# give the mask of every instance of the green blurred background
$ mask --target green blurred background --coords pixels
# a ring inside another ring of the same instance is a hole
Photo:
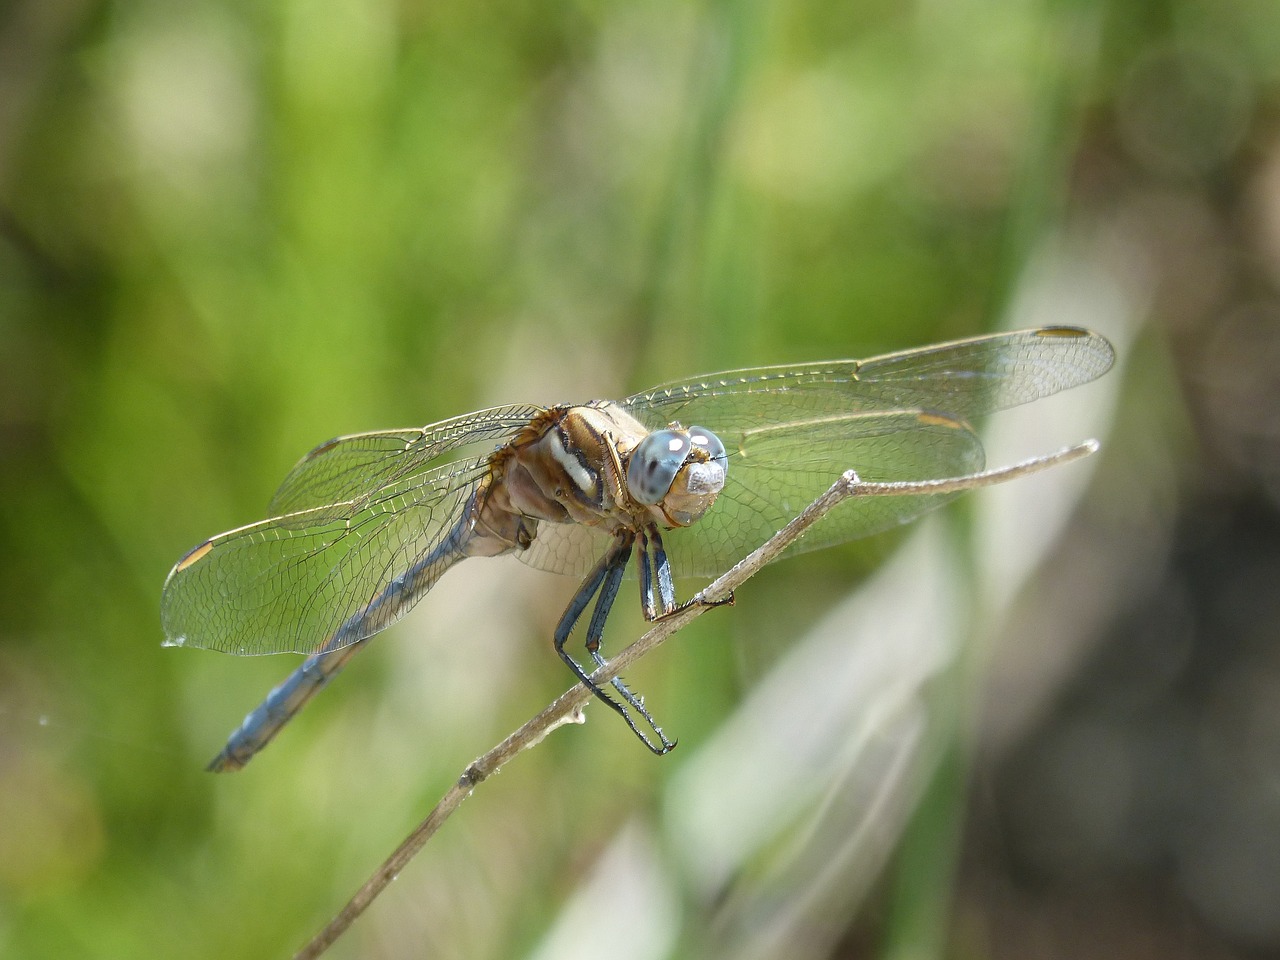
[[[905,743],[889,774],[861,753],[774,780],[773,792],[805,797],[771,819],[698,761],[765,676],[901,542],[893,536],[780,564],[628,675],[683,747],[659,762],[598,709],[486,783],[332,955],[340,957],[684,956],[1239,957],[1280,954],[1280,297],[1280,6],[1270,0],[1153,3],[693,4],[431,4],[361,0],[160,3],[22,0],[0,8],[0,952],[2,957],[285,957],[318,928],[473,759],[568,685],[549,633],[573,584],[502,559],[460,567],[240,775],[211,777],[201,767],[292,661],[160,648],[158,592],[171,563],[206,536],[260,517],[275,485],[310,446],[338,433],[423,424],[488,405],[619,396],[666,379],[730,367],[872,354],[1009,326],[1080,322],[1115,339],[1125,361],[1104,383],[1067,396],[992,458],[1042,453],[1095,433],[1105,450],[1065,488],[1031,480],[1002,527],[968,503],[936,525],[942,573],[983,596],[977,612],[945,614],[961,640],[912,691],[927,732],[906,744],[870,706],[858,722],[867,744]],[[716,819],[753,821],[758,844],[717,874],[678,837]],[[851,649],[890,651],[913,613],[911,596]],[[821,851],[856,833],[880,850],[830,871]],[[802,723],[824,694],[821,670],[789,709]],[[701,775],[711,816],[677,828]],[[613,650],[642,627],[630,608],[611,623]]]

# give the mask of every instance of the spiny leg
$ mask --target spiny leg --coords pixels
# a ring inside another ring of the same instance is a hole
[[[648,547],[649,541],[649,535],[642,529],[639,533],[636,547],[641,596],[642,613],[646,621],[652,622],[658,619],[657,603],[654,591],[654,580]]]
[[[612,699],[590,676],[565,649],[565,645],[590,601],[602,588],[615,569],[625,569],[625,564],[630,555],[634,539],[630,532],[620,531],[613,546],[605,553],[583,581],[565,609],[554,633],[554,643],[557,653],[583,684],[599,698],[621,713],[625,713],[621,705]],[[593,616],[593,623],[600,615],[599,602]]]
[[[621,562],[610,566],[602,584],[587,632],[585,646],[598,666],[603,666],[606,662],[600,649],[605,625],[610,610],[617,596],[628,557],[624,556]],[[640,714],[658,738],[662,748],[657,748],[636,726],[629,714],[621,711],[633,731],[651,750],[660,755],[674,748],[675,743],[669,740],[644,705],[643,698],[636,695],[629,689],[621,677],[615,677],[609,682],[627,704]]]
[[[642,610],[646,620],[653,622],[665,618],[697,604],[713,607],[734,604],[732,591],[726,598],[714,601],[701,600],[696,596],[682,603],[676,601],[675,592],[670,564],[660,533],[655,526],[640,532],[638,546],[641,586]],[[654,582],[656,578],[658,596],[654,597]]]
[[[652,752],[662,755],[675,745],[668,741],[636,697],[616,677],[612,684],[627,701],[638,710],[658,735],[661,746],[656,746],[638,727],[624,705],[608,695],[564,648],[568,638],[593,596],[599,594],[588,631],[588,648],[597,664],[605,663],[599,652],[599,641],[608,612],[616,596],[626,564],[632,551],[635,536],[629,531],[619,531],[615,543],[586,577],[568,605],[555,631],[554,640],[557,653],[578,678],[594,695],[620,714],[633,732]]]
[[[638,561],[642,570],[642,609],[646,620],[655,621],[671,614],[678,608],[670,565],[660,533],[654,525],[640,532],[638,548],[639,556]],[[656,598],[654,591],[655,581],[657,590]]]

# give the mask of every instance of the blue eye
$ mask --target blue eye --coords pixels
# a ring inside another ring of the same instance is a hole
[[[666,496],[692,447],[689,437],[682,431],[666,429],[652,432],[638,444],[632,454],[627,474],[627,484],[629,492],[638,502],[648,505],[657,504]]]
[[[709,458],[718,461],[724,466],[727,461],[726,450],[721,440],[711,431],[698,426],[689,427],[688,434],[694,447],[706,450]]]
[[[727,460],[724,445],[715,434],[704,428],[695,426],[688,429],[665,429],[652,432],[638,444],[632,454],[627,473],[627,489],[637,502],[650,506],[665,501],[674,512],[669,517],[700,515],[710,504],[723,486]],[[688,501],[689,496],[698,499],[701,507],[695,511]],[[691,456],[696,451],[702,451],[706,456]],[[678,490],[672,489],[683,476]]]

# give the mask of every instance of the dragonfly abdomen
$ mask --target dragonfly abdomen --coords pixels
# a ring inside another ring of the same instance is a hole
[[[469,556],[488,556],[500,554],[522,545],[527,546],[532,535],[519,517],[494,515],[490,524],[478,522],[486,512],[483,488],[474,492],[460,519],[431,551],[387,583],[363,608],[340,625],[322,647],[268,694],[264,701],[248,715],[206,769],[215,772],[239,770],[277,734],[315,694],[330,682],[371,636],[398,619],[456,563]]]
[[[257,752],[264,748],[279,731],[318,691],[324,687],[363,645],[364,641],[359,641],[341,649],[311,656],[284,681],[273,689],[261,704],[247,715],[239,728],[231,735],[223,749],[205,768],[213,773],[240,770]]]

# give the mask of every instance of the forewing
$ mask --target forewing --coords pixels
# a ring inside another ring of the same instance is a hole
[[[372,493],[287,514],[221,534],[194,549],[175,566],[166,581],[162,599],[162,620],[169,644],[202,647],[243,655],[289,652],[312,653],[327,645],[341,646],[376,633],[403,615],[459,556],[451,537],[464,514],[469,496],[489,471],[487,454],[388,481]]]
[[[673,530],[663,538],[676,572],[709,576],[723,572],[782,528],[832,485],[848,469],[867,481],[925,480],[965,475],[983,468],[983,449],[965,422],[915,410],[822,418],[745,431],[727,445],[730,451],[725,487],[709,512],[690,528]],[[857,539],[903,524],[951,499],[951,495],[854,497],[837,506],[788,550],[787,556]]]
[[[527,405],[491,408],[421,428],[380,431],[338,437],[316,447],[295,465],[274,495],[268,511],[272,518],[310,509],[332,508],[336,517],[363,501],[380,495],[382,488],[402,482],[437,465],[436,461],[462,446],[487,442],[497,445],[508,440],[541,412],[541,408]]]
[[[929,410],[968,420],[998,410],[1026,403],[1090,381],[1102,375],[1114,362],[1114,350],[1106,339],[1090,331],[1069,327],[1049,327],[977,337],[871,358],[730,371],[667,384],[622,400],[621,405],[652,429],[676,420],[688,426],[696,423],[718,433],[728,445],[725,433],[773,424],[786,424],[833,412]]]
[[[855,469],[863,480],[885,481],[934,479],[964,475],[983,469],[983,452],[979,440],[963,421],[919,411],[891,411],[828,416],[741,430],[724,439],[729,454],[725,489],[705,516],[690,527],[664,533],[664,542],[676,576],[713,576],[723,572],[778,531],[835,482],[845,470]],[[833,510],[788,551],[793,554],[871,535],[912,519],[945,503],[955,495],[861,497],[847,501]],[[608,546],[608,536],[580,524],[542,525],[533,546],[519,557],[539,569],[583,576]]]
[[[1051,327],[978,337],[873,358],[732,371],[666,384],[619,402],[651,429],[676,421],[704,426],[718,434],[730,453],[726,488],[709,514],[687,531],[672,531],[666,540],[677,573],[710,575],[720,571],[773,534],[847,469],[856,469],[864,479],[915,480],[961,475],[982,468],[981,447],[964,420],[1054,394],[1099,377],[1114,362],[1114,351],[1104,337],[1075,327]],[[362,508],[379,484],[392,488],[453,448],[478,440],[506,441],[540,411],[533,407],[505,407],[459,418],[424,429],[355,435],[321,445],[295,467],[273,500],[272,513],[306,511],[317,529]],[[907,520],[946,501],[946,497],[865,497],[839,507],[792,549],[796,552],[865,536]],[[608,537],[592,527],[543,523],[533,546],[520,557],[538,569],[584,575],[608,544]]]

